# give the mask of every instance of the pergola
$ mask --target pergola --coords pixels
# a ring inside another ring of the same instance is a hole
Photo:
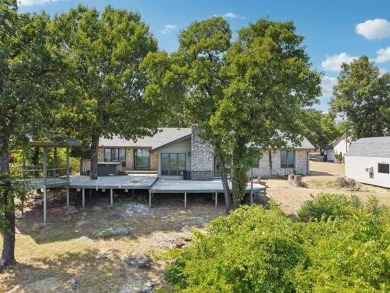
[[[39,189],[43,189],[43,221],[45,225],[47,222],[47,190],[50,188],[66,187],[66,198],[67,206],[69,206],[69,193],[70,171],[70,157],[69,155],[71,147],[81,146],[80,142],[71,138],[64,138],[61,142],[49,141],[30,141],[29,146],[43,148],[43,168],[38,168],[28,169],[23,166],[23,176],[26,182],[32,187]],[[59,172],[61,169],[56,166],[51,167],[53,168],[48,168],[48,149],[51,148],[66,148],[66,159],[65,176],[60,176]],[[26,178],[25,174],[29,172],[32,174],[43,174],[40,176],[32,176],[32,178]]]

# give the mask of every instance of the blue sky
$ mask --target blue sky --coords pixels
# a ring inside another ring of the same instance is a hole
[[[305,38],[304,43],[313,68],[323,73],[322,84],[322,96],[315,108],[325,111],[329,108],[328,102],[332,94],[332,87],[336,83],[341,62],[350,62],[355,58],[366,54],[384,72],[390,72],[390,0],[357,0],[353,1],[319,0],[213,0],[124,0],[109,1],[103,0],[98,1],[86,0],[19,0],[19,12],[38,12],[43,10],[51,14],[65,12],[79,4],[102,9],[109,4],[114,7],[136,11],[140,13],[144,22],[148,24],[153,35],[157,38],[160,49],[171,52],[177,50],[177,36],[179,31],[186,28],[192,22],[206,19],[216,15],[222,16],[228,20],[234,32],[261,18],[268,18],[274,21],[294,21],[296,28],[296,32]]]

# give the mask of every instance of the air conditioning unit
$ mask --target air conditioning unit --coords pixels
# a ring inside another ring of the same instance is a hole
[[[373,168],[371,165],[370,167],[366,167],[365,170],[365,171],[369,173],[373,173]]]

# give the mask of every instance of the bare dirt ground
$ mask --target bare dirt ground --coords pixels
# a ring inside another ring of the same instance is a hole
[[[341,187],[337,182],[337,178],[344,175],[344,165],[339,163],[314,161],[311,160],[309,165],[310,173],[308,176],[304,176],[302,180],[305,183],[306,187],[297,187],[289,183],[285,178],[275,179],[266,179],[259,181],[267,186],[267,193],[271,199],[275,201],[286,214],[295,214],[299,209],[303,202],[311,199],[321,193],[331,193],[349,195],[356,195],[364,202],[371,196],[375,196],[382,204],[390,205],[390,189],[377,187],[372,185],[358,184],[358,190],[350,190],[345,187]]]
[[[66,209],[63,194],[51,195],[49,204],[48,217],[49,224],[42,226],[42,202],[39,196],[32,197],[26,204],[25,214],[17,218],[16,253],[17,265],[0,273],[0,292],[155,292],[157,288],[169,288],[162,276],[167,263],[158,257],[159,252],[187,245],[191,237],[191,227],[201,228],[207,223],[225,212],[223,200],[216,209],[211,195],[188,195],[188,209],[183,208],[183,196],[173,195],[158,195],[150,210],[146,204],[147,194],[137,194],[133,196],[126,194],[116,194],[114,207],[109,207],[109,194],[97,195],[93,194],[87,201],[86,208],[81,208],[80,196],[72,196],[71,207]],[[376,196],[382,203],[390,205],[390,190],[361,184],[358,191],[352,191],[338,185],[336,179],[344,174],[344,166],[337,163],[310,161],[311,174],[302,178],[307,187],[294,187],[284,178],[261,179],[260,183],[266,184],[268,195],[288,214],[295,214],[303,203],[321,193],[354,194],[365,200],[371,195]],[[133,254],[149,257],[152,262],[151,268],[139,268],[130,266],[124,261],[125,257]],[[0,236],[0,250],[3,241]]]

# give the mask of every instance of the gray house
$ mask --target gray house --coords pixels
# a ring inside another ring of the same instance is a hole
[[[354,179],[360,182],[379,186],[383,187],[390,188],[390,174],[389,170],[390,162],[390,137],[372,137],[370,138],[362,138],[351,144],[345,156],[345,172],[347,177]]]
[[[99,146],[99,162],[121,162],[123,171],[141,173],[152,172],[157,173],[160,178],[173,179],[180,179],[182,178],[196,180],[211,180],[218,175],[218,167],[215,161],[211,145],[203,141],[199,136],[199,128],[195,125],[190,128],[161,128],[157,134],[151,137],[140,138],[136,141],[123,139],[119,137],[114,137],[110,139],[101,138]],[[266,152],[263,157],[259,159],[253,167],[253,176],[286,175],[293,172],[301,174],[307,174],[309,169],[308,166],[309,161],[308,153],[315,148],[305,139],[301,146],[293,148],[289,150],[272,150]]]

